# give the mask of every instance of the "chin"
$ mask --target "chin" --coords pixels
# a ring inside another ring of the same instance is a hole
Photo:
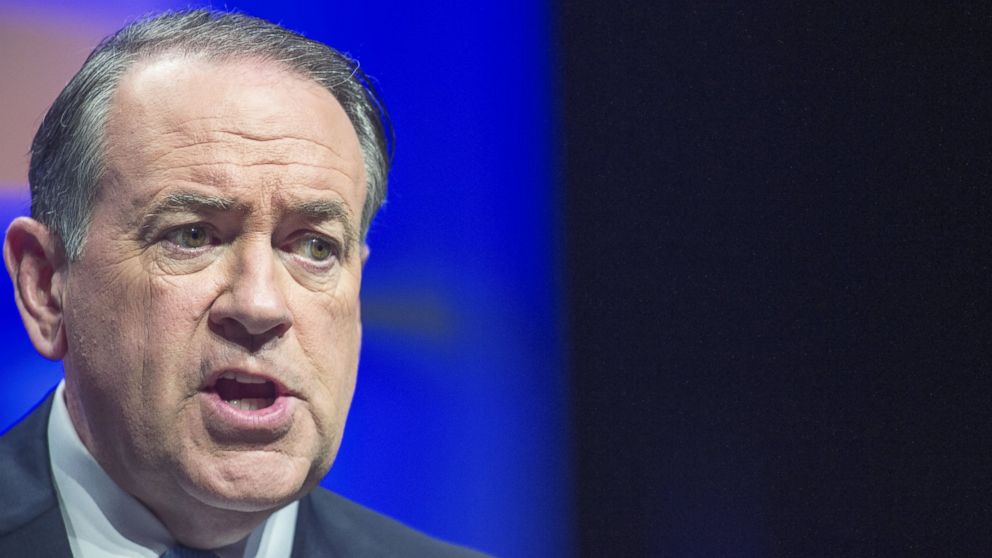
[[[304,495],[318,484],[323,474],[314,470],[312,461],[288,456],[282,453],[271,451],[231,451],[221,458],[213,458],[211,463],[184,472],[182,485],[185,491],[195,499],[210,507],[241,512],[256,512],[272,510],[288,504]]]

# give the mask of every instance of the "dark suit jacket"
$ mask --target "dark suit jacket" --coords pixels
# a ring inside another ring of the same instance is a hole
[[[53,485],[47,446],[47,426],[52,400],[51,394],[26,417],[0,439],[0,556],[71,557],[71,552],[65,527]],[[319,487],[300,501],[292,558],[341,557],[479,557],[477,553],[432,539],[397,522]]]

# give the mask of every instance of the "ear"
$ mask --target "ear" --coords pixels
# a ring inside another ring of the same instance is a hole
[[[67,261],[58,238],[42,223],[28,217],[17,217],[8,228],[4,244],[4,260],[14,286],[16,302],[28,335],[37,351],[43,356],[52,360],[61,360],[66,353],[67,345],[64,327],[62,298]]]
[[[363,242],[361,249],[361,262],[363,267],[367,262],[370,255],[370,249],[368,244]]]

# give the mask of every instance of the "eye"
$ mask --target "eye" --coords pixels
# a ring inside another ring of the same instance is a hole
[[[173,229],[168,232],[165,237],[170,242],[184,249],[196,249],[201,248],[211,243],[213,239],[211,234],[207,227],[202,225],[187,225]]]
[[[293,242],[292,251],[300,256],[316,262],[326,262],[337,257],[339,251],[336,243],[321,236],[310,235],[306,235],[298,238]]]
[[[305,248],[307,256],[318,261],[323,261],[329,258],[332,254],[332,246],[328,242],[320,238],[314,237],[306,239],[305,244]]]

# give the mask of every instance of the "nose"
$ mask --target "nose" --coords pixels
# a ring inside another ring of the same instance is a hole
[[[272,340],[281,336],[292,326],[293,320],[283,289],[277,276],[277,258],[268,244],[258,242],[259,246],[244,246],[236,256],[236,263],[230,267],[225,278],[226,287],[211,307],[209,319],[212,328],[224,338],[244,346],[249,350],[256,351]]]

